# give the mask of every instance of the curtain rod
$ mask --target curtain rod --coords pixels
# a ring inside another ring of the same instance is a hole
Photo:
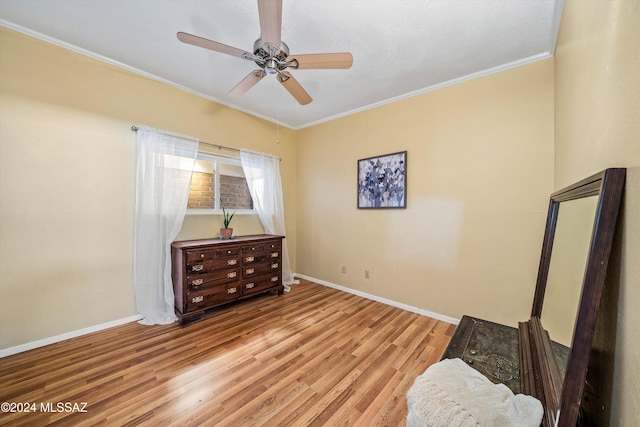
[[[199,141],[199,144],[208,145],[208,146],[217,147],[220,151],[220,149],[224,149],[237,152],[245,151],[264,156],[269,157],[275,158],[281,161],[281,158],[279,157],[264,153],[257,152],[249,150],[242,150],[235,148],[206,142],[202,141]],[[132,131],[137,132],[139,128],[134,125],[130,127]],[[179,135],[171,134],[171,136],[180,137]]]

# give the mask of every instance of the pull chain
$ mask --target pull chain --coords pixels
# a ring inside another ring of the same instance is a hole
[[[280,143],[279,136],[279,121],[280,123],[279,116],[279,104],[277,107],[277,111],[276,136],[276,143],[278,144]]]

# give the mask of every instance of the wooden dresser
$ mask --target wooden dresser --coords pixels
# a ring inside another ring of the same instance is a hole
[[[173,242],[171,246],[172,260],[172,276],[175,299],[175,310],[182,327],[203,316],[205,310],[260,293],[271,291],[282,295],[284,288],[282,282],[282,244],[283,236],[267,235],[238,236],[230,240],[210,239],[179,241]]]

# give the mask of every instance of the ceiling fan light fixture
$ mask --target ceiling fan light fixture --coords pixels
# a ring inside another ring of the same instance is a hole
[[[265,66],[264,70],[265,70],[267,74],[277,74],[279,70],[278,65],[275,59],[271,58],[272,59],[267,60]]]
[[[286,75],[281,72],[278,72],[277,79],[282,83],[287,82],[285,81],[289,80],[289,76]]]

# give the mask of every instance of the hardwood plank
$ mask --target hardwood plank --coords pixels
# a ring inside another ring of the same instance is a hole
[[[406,393],[416,377],[440,358],[456,326],[303,280],[284,296],[262,295],[220,308],[213,314],[185,328],[174,325],[145,326],[131,323],[0,359],[0,401],[37,403],[38,411],[34,413],[0,413],[0,425],[33,426],[56,425],[91,426],[133,425],[300,426],[312,425],[353,426],[403,426],[406,418]],[[86,402],[86,413],[40,412],[40,403]]]

